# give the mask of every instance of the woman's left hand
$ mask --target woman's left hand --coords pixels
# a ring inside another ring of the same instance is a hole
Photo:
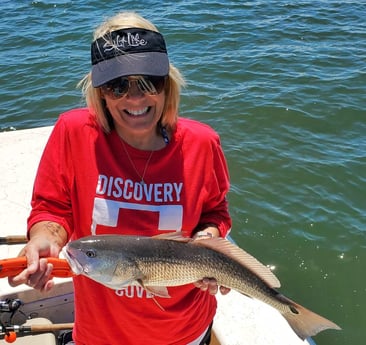
[[[215,295],[220,290],[221,295],[225,295],[228,294],[231,290],[232,289],[222,286],[218,286],[216,279],[214,278],[205,277],[205,278],[194,283],[195,286],[203,291],[208,291],[211,295]],[[200,240],[214,237],[219,235],[218,229],[214,227],[208,227],[203,230],[197,232],[193,238],[196,242]]]
[[[231,290],[232,289],[222,286],[218,286],[216,279],[207,277],[194,283],[195,286],[203,291],[208,291],[211,295],[215,295],[220,290],[221,295],[225,295],[228,294]]]

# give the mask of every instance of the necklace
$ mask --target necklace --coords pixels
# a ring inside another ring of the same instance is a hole
[[[143,185],[145,184],[144,178],[149,164],[152,157],[154,151],[151,151],[151,152],[145,165],[142,175],[141,176],[135,165],[128,151],[122,138],[121,137],[121,142],[125,152],[131,165],[138,176],[141,179],[140,184]]]

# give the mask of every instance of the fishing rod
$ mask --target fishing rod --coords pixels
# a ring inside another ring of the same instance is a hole
[[[6,341],[10,343],[16,341],[17,335],[24,336],[31,334],[43,333],[59,331],[64,330],[68,330],[73,329],[75,323],[61,323],[57,324],[44,324],[24,325],[20,325],[0,326],[0,338],[2,338]]]
[[[24,334],[29,333],[40,333],[58,331],[62,330],[73,329],[74,325],[74,323],[61,323],[57,324],[45,324],[23,325],[19,325],[1,326],[0,336],[8,332],[12,332]]]
[[[12,235],[14,236],[10,236],[0,237],[0,245],[4,244],[5,245],[25,244],[28,241],[26,236],[20,235]]]
[[[23,336],[30,334],[43,333],[59,331],[64,330],[68,330],[73,329],[74,323],[45,324],[16,325],[6,325],[0,320],[0,338],[4,339],[7,342],[11,343],[15,341],[18,335]],[[24,303],[19,299],[7,299],[5,300],[0,300],[0,313],[12,313],[10,320],[15,313]]]

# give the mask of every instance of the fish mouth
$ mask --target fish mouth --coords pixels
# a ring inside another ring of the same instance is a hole
[[[68,250],[64,248],[62,251],[62,252],[65,257],[71,268],[71,269],[75,275],[78,275],[84,272],[84,270],[82,266],[76,259]]]

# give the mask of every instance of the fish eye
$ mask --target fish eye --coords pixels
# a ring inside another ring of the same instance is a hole
[[[96,257],[96,252],[94,250],[90,249],[89,251],[88,249],[85,253],[87,257],[92,258]]]

